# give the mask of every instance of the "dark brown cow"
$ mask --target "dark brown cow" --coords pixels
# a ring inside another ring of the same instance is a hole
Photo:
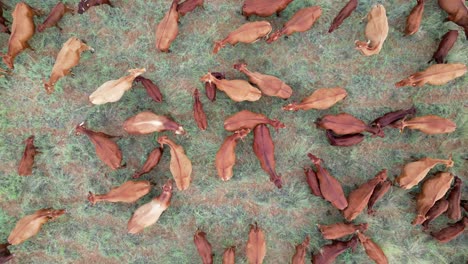
[[[253,148],[254,152],[258,159],[263,170],[268,173],[270,177],[270,181],[274,183],[277,188],[282,188],[282,181],[281,176],[276,171],[275,151],[275,147],[269,129],[266,124],[260,124],[255,127],[254,132],[254,139]]]
[[[322,247],[318,252],[313,255],[312,259],[312,263],[317,264],[330,264],[334,262],[336,258],[348,249],[351,248],[353,252],[355,251],[358,243],[358,236],[353,236],[352,238],[346,241],[332,240],[332,244],[328,244]]]
[[[198,229],[195,234],[194,237],[194,243],[202,260],[203,264],[212,264],[213,262],[213,258],[212,247],[206,237],[206,233]]]
[[[341,25],[345,19],[349,17],[353,11],[357,8],[358,2],[357,0],[350,0],[341,10],[338,14],[334,19],[328,31],[328,33],[331,33]]]
[[[233,46],[240,42],[243,43],[253,43],[262,38],[268,35],[272,30],[271,24],[267,21],[258,21],[246,23],[241,26],[235,30],[229,33],[227,37],[219,41],[215,41],[215,45],[213,50],[213,54],[217,54],[221,48],[227,45],[225,44],[230,44]]]
[[[3,17],[3,12],[4,8],[6,11],[7,7],[7,6],[1,2],[0,3],[0,32],[1,32],[9,34],[11,33],[7,25],[8,21]]]
[[[445,34],[442,38],[441,42],[439,44],[438,48],[434,54],[433,53],[432,59],[427,63],[429,63],[434,60],[439,64],[448,62],[445,59],[445,58],[454,45],[457,39],[459,34],[457,30],[451,30]]]
[[[63,30],[62,29],[58,24],[58,23],[64,15],[68,12],[73,14],[74,13],[74,9],[66,6],[66,5],[61,2],[58,2],[53,8],[47,17],[42,24],[38,25],[38,28],[37,28],[39,32],[43,32],[46,29],[54,26],[58,28],[59,30]]]
[[[36,155],[41,153],[38,149],[34,144],[34,142],[35,136],[33,135],[29,137],[28,137],[26,141],[25,140],[26,146],[24,150],[23,155],[18,167],[18,174],[21,176],[28,176],[32,175],[32,171],[34,163],[34,160]]]

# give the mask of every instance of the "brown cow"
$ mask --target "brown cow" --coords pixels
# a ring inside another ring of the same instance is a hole
[[[273,15],[275,12],[280,17],[280,12],[284,10],[293,0],[246,0],[243,5],[242,10],[242,14],[246,17],[247,21],[251,15],[256,15],[262,17],[267,17]]]
[[[45,88],[48,94],[51,94],[54,90],[54,86],[57,81],[61,78],[71,73],[71,69],[79,63],[81,52],[89,50],[94,53],[94,49],[87,45],[76,37],[72,37],[66,42],[65,42],[57,57],[56,61],[52,70],[49,81],[44,83]]]
[[[58,24],[58,23],[63,16],[68,12],[73,14],[74,13],[74,9],[66,6],[66,5],[61,2],[58,2],[53,8],[47,17],[42,24],[38,25],[38,32],[42,32],[47,28],[55,26],[56,27],[60,30],[62,30],[62,29]]]
[[[0,32],[1,32],[9,34],[11,33],[9,29],[8,30],[7,22],[8,22],[3,16],[3,9],[7,9],[7,6],[0,1]]]
[[[318,6],[314,6],[310,7],[304,8],[296,12],[290,20],[285,23],[282,29],[274,33],[268,38],[267,43],[271,43],[277,40],[280,36],[284,35],[289,36],[296,32],[304,32],[310,29],[317,20],[318,20],[322,13],[322,9]]]
[[[405,35],[407,36],[415,34],[419,29],[421,22],[424,10],[424,8],[425,0],[417,0],[417,4],[411,11],[407,19],[405,31]]]
[[[434,54],[433,53],[432,59],[427,63],[429,63],[434,60],[439,64],[446,63],[445,57],[449,54],[448,53],[452,48],[456,42],[459,34],[457,30],[451,30],[445,34],[442,38],[441,42],[439,44],[438,48]]]
[[[219,53],[217,52],[228,43],[234,46],[235,45],[240,42],[245,43],[251,43],[255,42],[259,39],[268,35],[272,30],[271,24],[267,21],[257,21],[255,22],[246,23],[230,33],[227,37],[219,41],[215,41],[215,45],[213,50],[213,54]]]
[[[199,6],[203,8],[204,10],[204,0],[187,0],[182,3],[177,5],[177,11],[181,17],[188,13],[193,11],[195,8]]]
[[[332,240],[332,243],[324,246],[316,253],[312,257],[312,263],[317,264],[329,264],[334,263],[335,259],[340,255],[346,251],[347,249],[351,248],[353,252],[355,251],[358,243],[358,236],[353,236],[352,238],[346,241]]]
[[[35,156],[41,153],[38,149],[34,144],[34,142],[35,136],[33,135],[29,137],[25,140],[26,146],[24,150],[23,155],[20,162],[17,170],[19,175],[22,176],[28,176],[32,175],[32,171],[34,163]]]
[[[33,19],[34,15],[40,15],[39,10],[33,8],[23,2],[21,2],[16,5],[15,9],[12,14],[13,19],[12,28],[12,33],[9,40],[8,47],[8,51],[6,55],[3,55],[3,61],[10,69],[14,69],[14,60],[16,56],[27,48],[32,49],[28,42],[33,36],[35,31],[35,25]]]
[[[194,243],[200,256],[202,259],[203,264],[212,264],[213,262],[213,258],[212,247],[206,237],[206,233],[198,229],[195,234],[194,237]]]
[[[328,33],[331,33],[341,25],[345,19],[349,17],[353,11],[357,8],[358,2],[357,0],[350,0],[340,11],[337,16],[333,19],[332,23],[328,31]]]
[[[173,0],[170,8],[167,12],[163,18],[158,24],[156,28],[156,47],[158,51],[165,52],[171,52],[169,48],[170,48],[171,43],[175,40],[177,36],[179,31],[178,26],[179,18],[179,14],[177,10],[179,0]]]
[[[458,25],[459,26],[464,28],[466,38],[468,39],[468,9],[466,5],[464,0],[438,0],[439,7],[449,14],[445,21],[451,21]]]
[[[441,243],[446,243],[454,239],[460,235],[463,234],[465,229],[468,224],[468,216],[464,216],[461,220],[442,229],[436,232],[431,232],[431,236],[433,237]]]
[[[4,244],[0,244],[0,263],[6,263],[15,257],[14,256],[14,255],[9,251],[8,246],[10,246],[9,242]]]
[[[78,5],[78,13],[81,14],[82,14],[87,11],[90,7],[107,4],[108,5],[111,7],[114,7],[110,1],[111,0],[81,0]]]

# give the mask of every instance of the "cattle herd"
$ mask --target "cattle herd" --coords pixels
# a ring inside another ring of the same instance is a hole
[[[312,255],[312,263],[332,263],[338,255],[361,244],[370,258],[380,264],[389,262],[384,252],[366,233],[370,226],[366,223],[351,223],[367,206],[367,213],[373,216],[375,203],[394,186],[409,190],[422,182],[416,201],[416,214],[412,224],[428,229],[430,222],[444,213],[455,222],[440,230],[432,230],[431,236],[444,244],[462,234],[468,222],[466,201],[462,201],[462,180],[449,172],[439,172],[425,181],[427,173],[437,165],[454,166],[451,156],[447,160],[427,157],[406,164],[394,182],[387,178],[387,170],[383,169],[373,178],[363,183],[346,197],[340,182],[330,174],[324,161],[312,153],[307,153],[314,168],[304,168],[305,179],[313,195],[323,198],[342,213],[343,222],[318,227],[324,238],[332,241]],[[447,118],[434,115],[416,116],[416,107],[392,111],[371,122],[366,122],[350,114],[324,115],[316,121],[317,127],[324,129],[326,138],[332,146],[347,147],[359,144],[368,136],[385,137],[384,129],[396,128],[403,132],[405,128],[432,135],[455,132],[456,124]],[[253,131],[253,150],[262,168],[277,188],[283,188],[282,175],[276,171],[275,146],[269,127],[279,130],[285,127],[284,123],[260,113],[243,110],[225,119],[224,129],[231,133],[221,144],[214,161],[217,174],[222,181],[228,181],[233,177],[236,160],[235,149],[238,143]],[[170,171],[174,179],[167,180],[160,195],[138,208],[128,222],[127,233],[135,234],[154,224],[170,206],[173,190],[173,180],[178,191],[189,189],[191,182],[192,164],[183,147],[167,136],[160,136],[156,141],[161,145],[150,152],[146,161],[132,176],[137,179],[157,166],[164,152],[165,144],[170,148]],[[237,63],[232,67],[247,76],[248,80],[229,80],[220,72],[209,72],[199,78],[205,85],[205,93],[209,100],[215,101],[217,90],[222,91],[235,102],[256,101],[265,95],[288,100],[294,90],[279,78],[250,70],[245,63]],[[271,24],[267,21],[246,22],[222,39],[214,42],[213,55],[229,44],[234,46],[238,43],[253,43],[262,39],[271,45],[281,37],[310,30],[323,13],[319,6],[311,6],[299,10],[279,29],[274,32]],[[45,14],[21,1],[13,8],[0,2],[0,31],[10,35],[7,53],[2,55],[4,64],[10,69],[1,71],[6,76],[14,73],[15,58],[28,48],[32,49],[28,42],[37,32],[33,17]],[[396,87],[432,85],[442,85],[466,74],[466,65],[459,63],[447,63],[446,57],[458,38],[458,30],[450,30],[443,37],[432,58],[437,63],[396,83]],[[143,76],[147,69],[131,69],[120,79],[107,81],[89,96],[89,101],[95,105],[117,102],[130,90],[135,82],[140,82],[154,102],[163,102],[163,96],[157,85]],[[20,219],[0,249],[0,264],[13,259],[8,247],[19,244],[36,235],[44,224],[67,212],[46,207]],[[156,27],[155,48],[160,52],[171,52],[170,47],[177,37],[180,18],[204,4],[204,0],[174,0]],[[385,7],[378,4],[369,8],[364,40],[355,42],[356,49],[366,56],[378,55],[383,49],[389,30]],[[95,50],[77,37],[70,37],[57,55],[49,80],[43,82],[47,94],[54,93],[54,85],[62,78],[72,73],[71,69],[79,63],[82,52]],[[172,118],[145,111],[128,118],[123,124],[123,128],[129,135],[140,135],[171,130],[176,135],[186,135],[184,128]],[[76,135],[85,135],[95,147],[97,157],[113,171],[122,167],[122,151],[111,135],[89,129],[82,123],[75,127]],[[126,181],[103,195],[89,192],[88,200],[93,205],[99,202],[133,203],[150,192],[152,185],[146,180]],[[329,109],[347,97],[347,91],[343,87],[319,88],[300,102],[289,103],[282,107],[284,111],[301,111]],[[59,2],[52,9],[37,31],[42,32],[54,26],[61,30],[58,23],[68,13],[83,13],[100,5],[114,6],[110,0],[81,0],[76,9]],[[241,11],[248,21],[250,16],[268,17],[283,11],[294,0],[245,0]],[[262,263],[267,251],[264,232],[256,223],[250,227],[245,253],[248,263]],[[461,27],[468,38],[468,11],[464,0],[438,0],[438,4],[448,15],[447,20]],[[34,144],[35,136],[30,136],[26,141],[26,146],[18,167],[18,175],[23,176],[33,175],[34,157],[40,153]],[[423,16],[425,0],[417,0],[406,21],[405,36],[418,32]],[[213,263],[212,248],[204,231],[197,230],[194,236],[194,243],[204,263]],[[207,130],[208,119],[200,99],[200,93],[197,88],[193,94],[193,115],[199,130]],[[339,28],[358,6],[358,0],[349,0],[336,15],[328,31],[330,33]],[[307,235],[303,242],[297,246],[291,263],[305,263],[310,239]],[[235,247],[228,247],[223,254],[223,263],[235,263]],[[3,14],[12,8],[11,28]]]

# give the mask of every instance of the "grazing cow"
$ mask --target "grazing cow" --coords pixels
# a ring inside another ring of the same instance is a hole
[[[200,6],[200,7],[204,8],[204,0],[187,0],[182,3],[177,5],[177,11],[181,17],[188,13],[193,11],[196,7]]]
[[[58,2],[53,8],[47,17],[42,24],[38,25],[38,32],[42,32],[46,29],[54,26],[58,28],[59,30],[63,30],[62,29],[58,24],[58,23],[64,15],[68,12],[73,14],[74,13],[74,9],[66,6],[66,5],[61,2]]]
[[[294,0],[246,0],[242,8],[242,14],[246,17],[247,21],[251,15],[256,15],[262,17],[267,17],[272,15],[276,13],[279,17],[281,12]]]
[[[170,52],[170,47],[171,43],[175,40],[177,36],[179,31],[178,26],[179,18],[179,14],[177,10],[179,0],[173,0],[170,8],[167,12],[163,18],[159,23],[156,28],[156,49],[162,52]]]
[[[340,11],[337,16],[333,19],[332,23],[328,31],[328,33],[331,33],[341,25],[345,19],[349,17],[353,11],[357,8],[358,2],[357,0],[350,0]]]
[[[411,11],[407,19],[405,31],[405,35],[407,36],[415,34],[419,29],[421,22],[424,10],[424,8],[425,0],[417,0],[417,4]]]
[[[45,88],[48,94],[51,94],[54,90],[54,86],[57,81],[61,78],[71,73],[71,69],[79,63],[81,52],[89,50],[94,53],[94,49],[87,45],[82,41],[75,37],[71,37],[67,42],[65,42],[57,57],[56,61],[52,70],[49,81],[44,83]]]
[[[434,54],[433,54],[432,58],[429,62],[429,63],[434,60],[439,64],[445,63],[447,62],[445,59],[449,52],[451,50],[455,43],[457,39],[459,34],[457,30],[451,30],[445,34],[442,38],[441,42],[439,44],[438,48]]]
[[[296,32],[304,32],[310,29],[314,24],[318,20],[322,13],[322,9],[318,6],[311,6],[313,7],[304,8],[296,12],[290,20],[284,24],[283,28],[274,33],[267,39],[267,43],[271,43],[277,40],[280,36],[284,35],[289,36]]]
[[[16,5],[15,9],[12,14],[13,17],[12,30],[8,45],[8,50],[7,54],[3,55],[3,61],[10,69],[14,69],[14,58],[18,55],[23,51],[28,48],[32,49],[28,42],[33,36],[35,32],[35,25],[33,19],[34,15],[38,15],[41,13],[39,11],[31,7],[23,2],[21,2]]]
[[[464,0],[438,0],[438,3],[441,8],[446,12],[447,12],[449,16],[447,17],[446,21],[451,21],[458,25],[459,26],[464,28],[466,38],[468,39],[468,9],[466,5]]]

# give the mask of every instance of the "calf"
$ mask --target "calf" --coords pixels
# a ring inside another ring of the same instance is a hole
[[[41,153],[38,149],[34,144],[34,142],[35,136],[33,135],[29,137],[28,137],[26,141],[25,140],[26,146],[24,150],[23,155],[18,167],[18,174],[21,176],[28,176],[32,175],[32,171],[34,163],[35,156]]]
[[[410,14],[407,19],[405,31],[405,35],[407,36],[415,34],[419,29],[421,22],[424,10],[424,8],[425,0],[417,0],[417,5],[411,10]]]
[[[228,43],[234,46],[235,45],[240,42],[245,43],[252,43],[263,37],[267,36],[272,30],[271,24],[267,21],[257,21],[255,22],[246,23],[237,29],[233,31],[224,39],[220,41],[215,41],[215,46],[213,50],[214,54],[218,53],[220,49]]]
[[[311,6],[313,7],[304,8],[296,12],[293,16],[289,21],[285,23],[282,29],[274,33],[268,38],[267,43],[271,43],[277,40],[280,36],[284,35],[289,36],[296,32],[304,32],[310,29],[317,20],[318,20],[322,13],[322,9],[318,6]]]

